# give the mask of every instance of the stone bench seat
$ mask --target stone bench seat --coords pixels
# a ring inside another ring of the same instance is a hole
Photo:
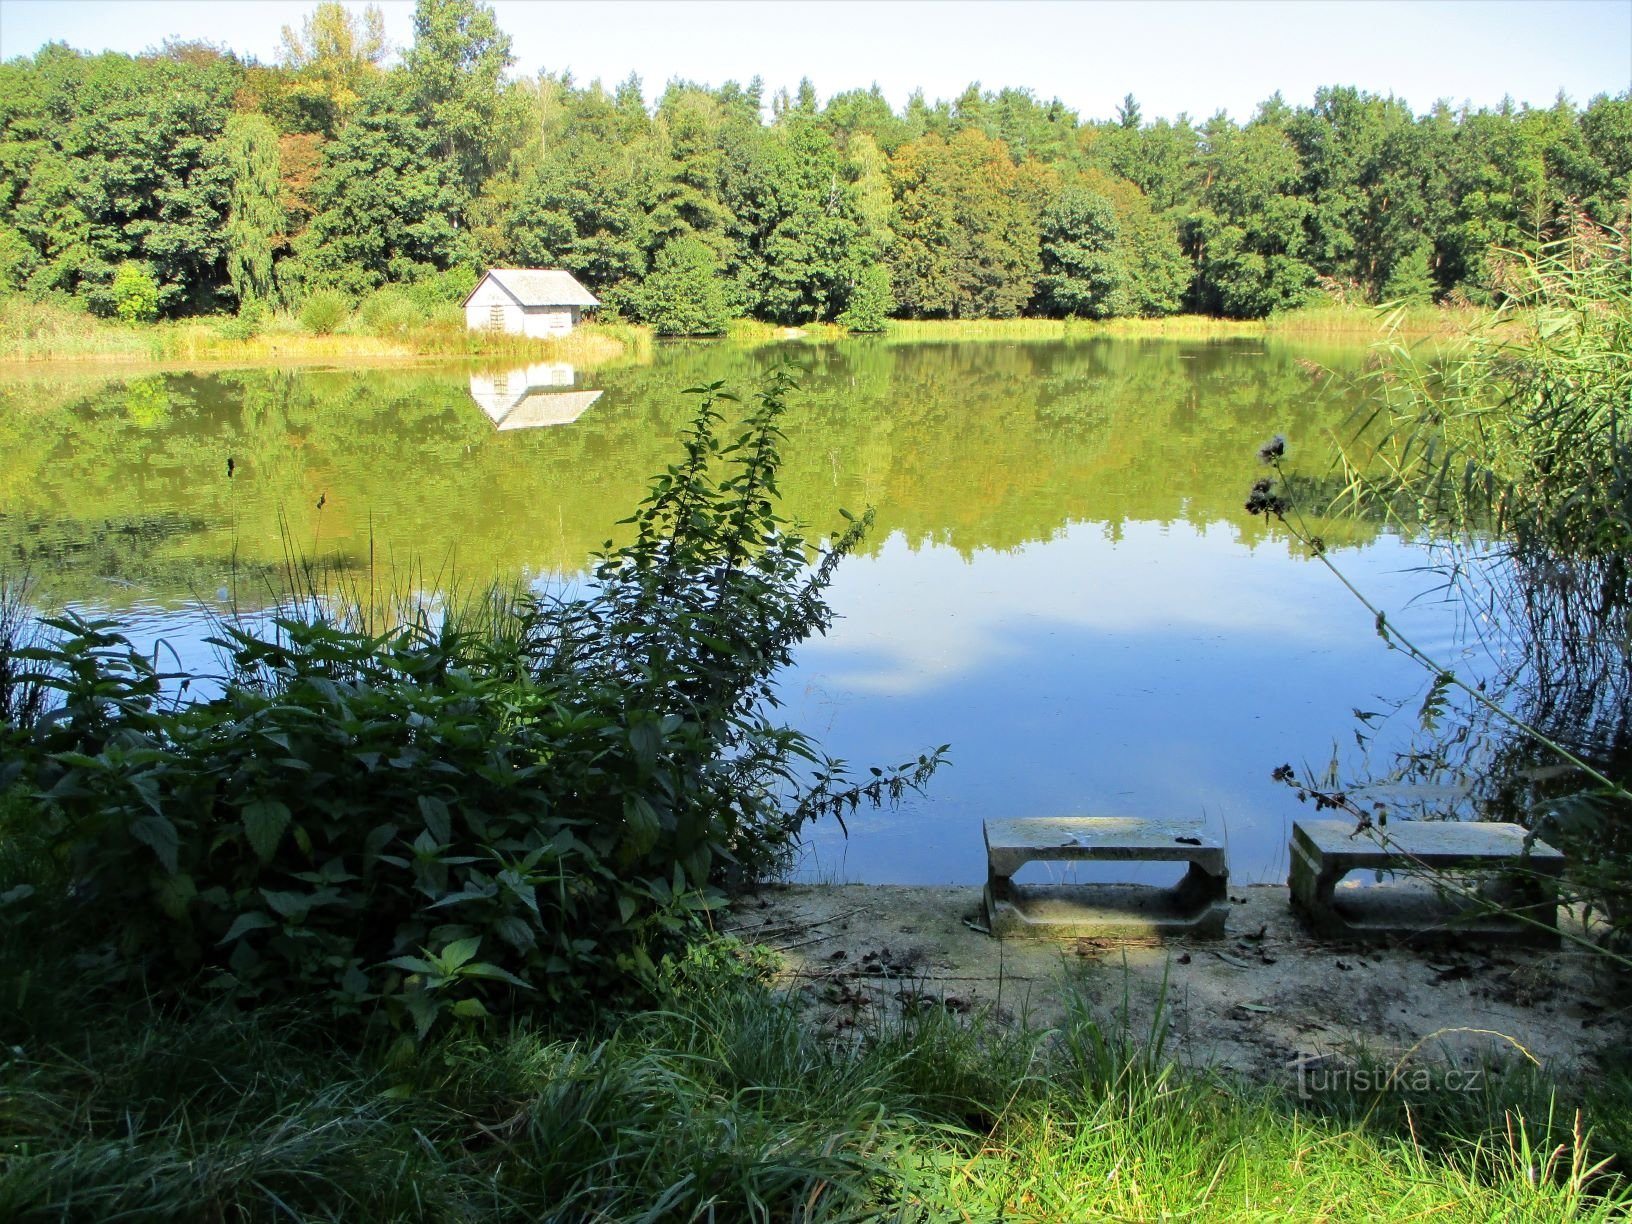
[[[1293,906],[1310,929],[1323,936],[1356,939],[1431,939],[1464,936],[1507,942],[1555,942],[1557,937],[1556,883],[1565,863],[1562,853],[1538,840],[1526,847],[1527,830],[1514,824],[1443,821],[1397,821],[1385,827],[1358,831],[1353,821],[1330,819],[1295,820],[1290,849],[1289,889]],[[1339,889],[1338,882],[1352,871],[1368,869],[1422,876],[1420,884]],[[1431,884],[1436,871],[1483,877],[1486,886],[1479,896],[1451,896]]]
[[[1117,817],[1037,817],[984,821],[988,868],[984,907],[992,934],[1048,938],[1094,936],[1119,937],[1182,934],[1220,938],[1228,908],[1226,859],[1222,842],[1196,823]],[[1190,865],[1185,878],[1173,889],[1127,884],[1071,885],[1015,885],[1012,876],[1032,861],[1181,862]]]

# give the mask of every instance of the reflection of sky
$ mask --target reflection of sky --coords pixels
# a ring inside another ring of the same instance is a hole
[[[876,882],[976,882],[984,877],[981,819],[990,816],[1118,814],[1200,819],[1229,840],[1233,876],[1248,882],[1284,877],[1286,835],[1300,807],[1291,792],[1270,782],[1268,773],[1282,761],[1323,769],[1336,748],[1355,760],[1352,711],[1411,697],[1422,688],[1423,674],[1377,638],[1372,618],[1320,564],[1289,556],[1281,543],[1249,550],[1227,528],[1131,524],[1117,543],[1096,524],[1077,524],[1049,542],[1008,553],[980,553],[969,563],[949,548],[910,549],[896,537],[874,558],[853,558],[841,566],[830,595],[840,619],[827,637],[806,644],[784,686],[789,721],[819,736],[826,750],[859,766],[902,762],[949,741],[951,765],[931,783],[929,795],[894,812],[856,813],[848,842],[828,823],[814,829],[804,875]],[[1407,603],[1424,587],[1419,556],[1386,537],[1363,550],[1339,550],[1334,562],[1426,648],[1447,650],[1456,618],[1450,604]]]

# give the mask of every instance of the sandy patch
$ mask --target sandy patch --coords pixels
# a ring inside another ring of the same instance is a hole
[[[1300,1058],[1348,1059],[1361,1050],[1392,1062],[1420,1043],[1411,1066],[1451,1060],[1467,1065],[1490,1053],[1514,1054],[1513,1043],[1521,1045],[1557,1076],[1591,1066],[1598,1052],[1626,1043],[1630,1002],[1607,962],[1580,948],[1540,949],[1463,945],[1425,950],[1382,944],[1353,945],[1316,941],[1300,928],[1279,885],[1232,889],[1229,934],[1224,940],[1129,941],[1085,938],[1058,943],[994,939],[979,930],[979,888],[849,885],[773,888],[739,901],[723,927],[742,938],[777,950],[785,979],[824,1031],[842,1032],[905,1007],[940,1006],[960,1014],[986,1013],[1006,1023],[1053,1024],[1075,994],[1108,1022],[1125,1006],[1134,1032],[1146,1033],[1164,988],[1172,1024],[1172,1049],[1185,1061],[1263,1078],[1287,1078]]]

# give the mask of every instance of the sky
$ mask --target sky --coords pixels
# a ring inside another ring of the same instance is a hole
[[[985,88],[1028,87],[1044,101],[1057,97],[1086,119],[1110,118],[1126,93],[1135,95],[1147,120],[1186,113],[1199,121],[1222,109],[1240,121],[1278,89],[1291,104],[1309,103],[1321,85],[1347,85],[1404,98],[1420,114],[1440,100],[1494,107],[1506,96],[1523,105],[1550,106],[1561,91],[1576,103],[1632,89],[1632,0],[1097,0],[552,0],[493,0],[499,26],[514,39],[515,75],[569,71],[580,84],[598,78],[609,85],[638,74],[651,101],[673,77],[714,85],[762,76],[768,96],[809,76],[821,97],[877,83],[897,111],[916,87],[929,99],[954,98],[973,80]],[[48,41],[64,41],[80,50],[141,52],[171,37],[206,40],[268,63],[276,60],[281,27],[300,24],[316,0],[0,0],[0,60],[31,54]],[[398,49],[412,43],[412,0],[380,0],[388,36]]]

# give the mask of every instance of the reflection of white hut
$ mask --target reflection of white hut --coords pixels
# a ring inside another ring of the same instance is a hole
[[[584,308],[599,306],[598,300],[569,273],[562,270],[526,269],[490,269],[465,299],[464,306],[468,331],[492,330],[538,338],[566,336],[580,320]]]
[[[573,422],[601,396],[602,390],[553,391],[548,388],[572,387],[575,370],[568,363],[532,365],[495,373],[471,373],[469,381],[470,395],[500,430],[567,424]]]

